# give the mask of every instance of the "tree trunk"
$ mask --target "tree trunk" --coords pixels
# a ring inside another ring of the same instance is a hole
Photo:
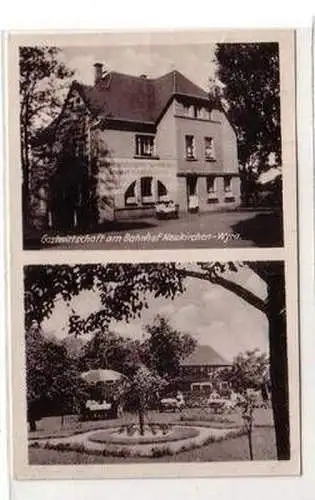
[[[280,276],[274,275],[268,279],[268,311],[267,315],[269,323],[270,368],[271,382],[271,392],[274,421],[276,438],[277,456],[278,460],[290,460],[290,433],[289,410],[289,395],[288,372],[287,346],[286,331],[286,323],[283,300],[284,292],[284,279]]]
[[[144,412],[142,407],[140,407],[139,410],[139,421],[140,435],[143,436],[144,434]]]
[[[251,462],[254,458],[253,457],[253,452],[252,435],[252,421],[249,425],[248,434],[249,452]]]
[[[36,420],[32,418],[32,419],[29,420],[30,427],[30,431],[33,432],[35,432],[37,429]]]

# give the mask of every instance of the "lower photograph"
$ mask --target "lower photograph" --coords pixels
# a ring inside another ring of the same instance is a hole
[[[297,459],[295,408],[297,381],[290,381],[290,362],[288,350],[285,266],[283,261],[115,263],[65,265],[28,265],[24,267],[24,388],[18,408],[25,413],[14,417],[26,430],[27,452],[27,467],[49,472],[51,467],[57,477],[71,477],[71,466],[84,477],[92,471],[101,476],[113,472],[113,476],[176,475],[176,470],[185,475],[202,475],[229,472],[228,464],[239,463],[240,469],[234,467],[233,474],[249,472],[267,472],[268,463],[273,464],[269,471],[277,473],[277,464]]]

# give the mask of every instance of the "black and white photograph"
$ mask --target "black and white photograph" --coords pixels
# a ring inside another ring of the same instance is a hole
[[[298,300],[297,259],[294,40],[293,31],[200,31],[192,32],[45,34],[12,35],[9,41],[9,91],[10,315],[10,390],[12,462],[16,479],[45,479],[244,476],[300,474],[300,429]]]
[[[28,427],[28,459],[30,465],[75,465],[147,463],[155,464],[217,462],[289,461],[297,451],[290,438],[290,422],[284,261],[251,261],[247,262],[123,263],[64,265],[28,265],[24,267],[26,412],[22,420]]]
[[[282,190],[283,160],[281,125],[280,51],[278,41],[238,43],[189,43],[184,44],[162,44],[80,46],[22,45],[18,47],[21,195],[24,249],[114,249],[283,247],[283,215]]]

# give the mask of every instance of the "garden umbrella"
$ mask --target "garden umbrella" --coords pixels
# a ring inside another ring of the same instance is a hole
[[[126,378],[124,375],[116,371],[108,369],[97,369],[93,370],[90,370],[82,373],[81,376],[86,382],[90,384],[94,384],[98,382],[104,382],[111,383],[119,381],[121,381]]]

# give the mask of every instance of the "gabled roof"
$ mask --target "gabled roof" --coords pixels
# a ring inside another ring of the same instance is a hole
[[[183,366],[226,366],[230,364],[217,353],[211,346],[205,345],[198,345],[193,352],[193,353],[183,360],[181,364]]]
[[[184,96],[209,102],[209,94],[188,79],[178,71],[174,70],[158,78],[153,79],[142,76],[135,76],[114,72],[110,72],[99,82],[94,86],[90,86],[79,84],[77,86],[89,109],[93,114],[118,120],[123,120],[155,123],[163,112],[171,99],[176,95]]]
[[[187,78],[176,69],[158,78],[153,79],[142,76],[134,76],[116,72],[107,73],[98,83],[93,86],[82,84],[76,81],[72,83],[66,102],[73,88],[79,92],[91,114],[99,119],[103,118],[110,122],[122,123],[123,122],[140,123],[154,128],[174,97],[180,97],[188,101],[197,100],[213,108],[217,106],[214,102],[210,102],[208,93]],[[52,141],[63,111],[59,115],[46,129],[39,132],[34,141],[34,145]]]

